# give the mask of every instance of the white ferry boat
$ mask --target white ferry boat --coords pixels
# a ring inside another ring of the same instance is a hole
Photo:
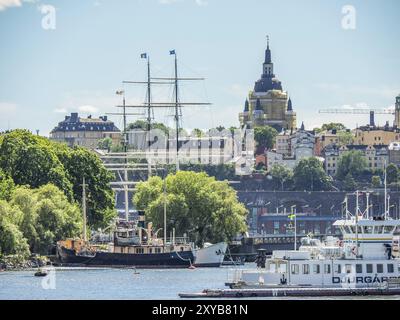
[[[257,258],[257,269],[243,270],[234,270],[233,277],[229,279],[227,284],[231,288],[267,288],[288,287],[335,288],[339,287],[356,288],[377,287],[399,282],[400,274],[399,244],[400,226],[400,220],[388,217],[386,210],[389,206],[385,202],[385,215],[377,217],[369,217],[369,204],[365,212],[361,212],[358,205],[359,192],[356,192],[357,200],[356,213],[352,214],[346,209],[346,217],[337,221],[333,224],[341,229],[342,239],[331,237],[322,242],[309,236],[301,239],[301,245],[298,250],[280,250],[274,251],[271,257],[267,259],[265,252],[260,252]]]

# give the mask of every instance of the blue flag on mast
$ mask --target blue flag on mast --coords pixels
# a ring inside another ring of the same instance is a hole
[[[170,51],[170,55],[172,55],[176,54],[175,51],[176,50],[170,50],[169,53]]]
[[[143,53],[141,54],[141,58],[142,58],[146,59],[147,57],[147,53]]]

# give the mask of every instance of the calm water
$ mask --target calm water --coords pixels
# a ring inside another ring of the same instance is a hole
[[[178,292],[199,292],[206,288],[224,288],[224,284],[227,280],[227,274],[233,267],[224,267],[222,268],[199,268],[194,270],[186,269],[148,270],[138,269],[139,274],[134,274],[134,270],[128,269],[92,269],[56,270],[53,277],[49,276],[45,278],[34,277],[32,271],[14,272],[0,272],[0,300],[9,299],[127,299],[179,299]],[[400,295],[395,297],[368,297],[368,299],[400,299]],[[246,269],[255,264],[245,265]]]

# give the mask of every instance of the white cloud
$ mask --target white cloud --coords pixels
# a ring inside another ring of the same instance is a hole
[[[7,8],[16,7],[21,7],[23,3],[35,3],[39,0],[0,0],[0,11],[3,11],[7,9]]]
[[[80,112],[89,113],[96,113],[100,110],[98,108],[91,105],[82,105],[84,106],[79,106],[78,109]]]
[[[182,1],[180,0],[159,0],[159,3],[162,4],[168,5],[171,4]]]
[[[18,7],[22,6],[22,1],[20,0],[0,0],[0,11],[2,11],[10,7]]]
[[[55,111],[53,112],[58,113],[63,113],[63,114],[68,112],[69,111],[65,108],[57,108],[53,110]]]
[[[204,6],[208,5],[208,2],[204,0],[195,0],[196,4],[200,6]]]

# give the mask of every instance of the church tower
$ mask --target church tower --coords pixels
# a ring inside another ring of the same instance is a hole
[[[276,77],[274,73],[274,65],[272,61],[272,55],[269,41],[269,37],[267,37],[267,47],[265,51],[265,55],[263,65],[263,71],[260,79],[255,82],[253,91],[250,91],[248,98],[248,106],[246,106],[244,111],[238,115],[242,126],[250,127],[263,126],[267,125],[276,128],[279,132],[283,129],[288,130],[296,128],[296,114],[293,110],[292,102],[289,98],[287,92],[283,91],[281,82]]]

